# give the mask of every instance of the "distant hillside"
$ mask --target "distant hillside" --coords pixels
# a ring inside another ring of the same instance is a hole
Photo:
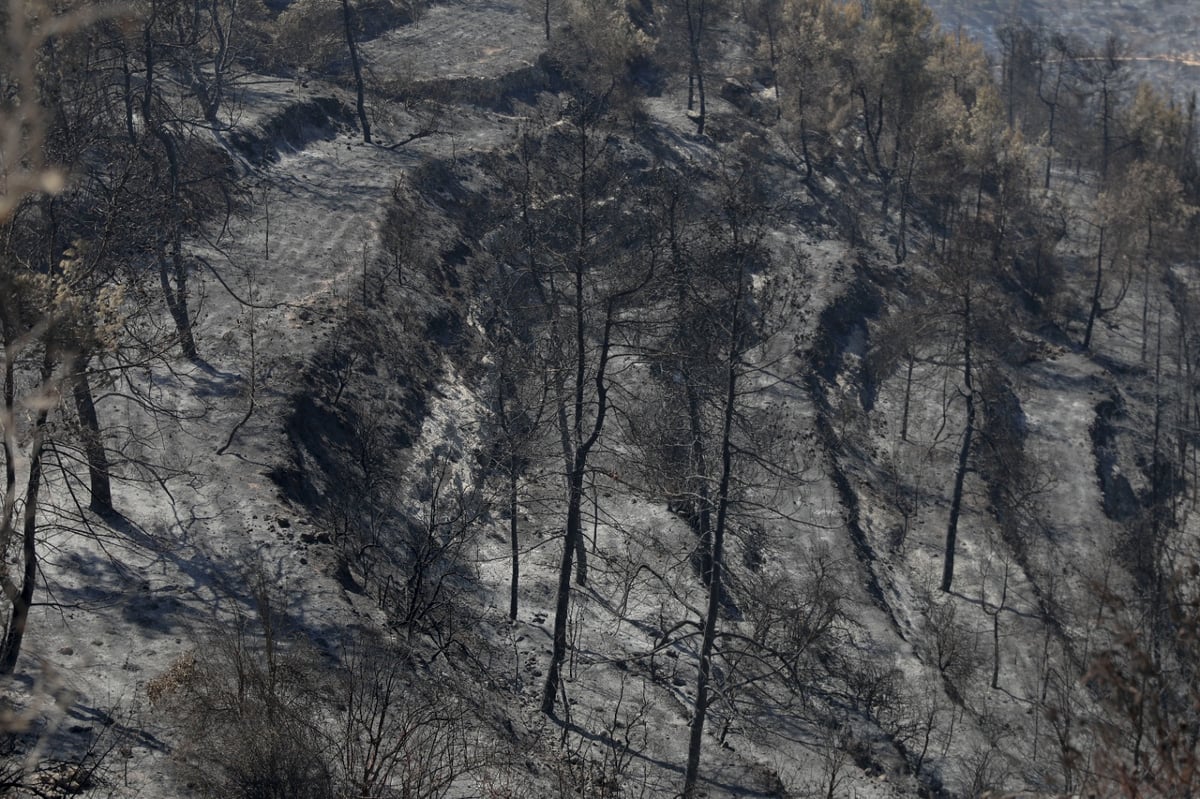
[[[1047,27],[1081,37],[1099,45],[1109,34],[1117,34],[1126,43],[1135,74],[1150,80],[1182,101],[1193,91],[1200,90],[1200,46],[1196,39],[1196,31],[1200,30],[1200,7],[1190,0],[1140,1],[1117,3],[1106,0],[1066,0],[1060,3],[1039,0],[927,0],[947,30],[961,29],[983,42],[995,54],[1002,48],[995,32],[1016,19],[1031,24],[1039,22]]]

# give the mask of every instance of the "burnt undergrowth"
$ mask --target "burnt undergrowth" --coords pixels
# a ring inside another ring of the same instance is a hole
[[[473,165],[430,161],[411,180],[396,183],[382,224],[379,248],[373,259],[366,259],[328,337],[311,359],[284,423],[290,445],[289,458],[270,474],[286,498],[309,510],[332,530],[337,557],[335,571],[344,587],[371,595],[399,624],[438,627],[443,620],[434,611],[450,611],[443,599],[470,581],[462,561],[468,529],[482,511],[473,492],[466,446],[438,428],[437,440],[422,441],[432,403],[439,398],[449,370],[471,370],[471,353],[477,351],[473,328],[466,323],[468,292],[473,284],[472,231],[464,229],[480,208],[464,201],[473,192],[464,187]]]
[[[254,165],[260,166],[278,161],[284,152],[300,150],[312,142],[333,139],[341,131],[354,126],[353,109],[335,96],[313,98],[290,104],[276,111],[251,128],[237,128],[229,132],[228,137],[233,147]]]
[[[854,281],[838,299],[830,303],[821,313],[817,336],[808,352],[809,368],[805,377],[805,383],[817,413],[815,417],[816,433],[825,453],[831,478],[845,513],[844,520],[857,557],[865,572],[867,592],[872,601],[887,617],[898,635],[905,636],[888,601],[875,567],[878,557],[862,525],[860,499],[854,487],[851,468],[847,462],[850,453],[835,428],[832,417],[835,412],[829,394],[829,386],[834,385],[845,368],[845,358],[852,341],[857,337],[866,334],[867,321],[879,314],[882,308],[882,298],[867,276],[863,265],[856,265]],[[864,397],[871,393],[863,390]]]

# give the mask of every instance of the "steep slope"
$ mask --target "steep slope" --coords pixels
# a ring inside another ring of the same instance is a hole
[[[115,502],[125,518],[82,536],[63,529],[43,566],[50,602],[31,619],[29,670],[65,690],[53,748],[64,756],[109,727],[120,733],[120,777],[112,755],[96,795],[184,796],[226,765],[207,755],[185,708],[232,640],[271,665],[276,640],[299,657],[287,665],[309,721],[328,722],[347,710],[335,684],[357,641],[395,655],[406,698],[436,697],[454,711],[421,723],[465,740],[447,796],[673,796],[680,788],[695,695],[699,628],[706,595],[696,520],[655,470],[669,459],[646,441],[668,414],[660,385],[679,379],[662,362],[665,292],[616,317],[622,334],[613,349],[614,414],[587,478],[584,518],[591,579],[573,590],[562,708],[554,719],[537,712],[551,645],[563,523],[562,461],[553,422],[523,467],[515,521],[496,478],[498,304],[497,276],[516,271],[511,241],[522,222],[514,181],[524,144],[568,127],[597,92],[546,52],[542,30],[520,5],[504,2],[434,5],[415,23],[363,44],[376,84],[376,144],[360,143],[344,87],[262,77],[240,95],[245,112],[228,138],[247,209],[210,238],[194,240],[202,364],[162,366],[137,377],[169,415],[151,414],[117,388],[100,402],[105,422],[139,434]],[[1129,591],[1137,580],[1122,567],[1154,498],[1150,430],[1163,392],[1141,352],[1139,287],[1100,325],[1091,351],[1076,345],[1070,310],[1048,325],[1004,279],[988,282],[988,302],[1010,311],[990,356],[979,441],[964,475],[954,590],[937,590],[967,408],[955,347],[925,329],[909,365],[877,355],[913,311],[946,314],[922,297],[940,266],[938,221],[909,220],[909,257],[897,264],[898,210],[881,211],[879,184],[849,147],[829,145],[813,179],[749,73],[750,35],[731,20],[718,65],[738,80],[711,102],[705,136],[683,109],[687,75],[660,78],[656,96],[627,102],[598,139],[613,155],[613,193],[595,199],[596,212],[617,215],[625,279],[661,244],[637,225],[661,211],[663,175],[683,176],[703,231],[695,241],[715,248],[730,176],[748,162],[768,192],[769,219],[752,283],[765,323],[746,353],[739,434],[751,464],[733,532],[720,626],[724,647],[701,762],[703,796],[974,796],[987,789],[1054,791],[1079,779],[1073,747],[1097,697],[1078,681],[1109,641],[1103,624],[1117,614],[1095,590]],[[1081,224],[1056,245],[1067,272],[1064,308],[1087,299],[1089,235]],[[512,521],[523,567],[517,618],[507,617]],[[531,208],[553,209],[566,193],[545,192]],[[1165,311],[1158,346],[1181,333]],[[560,258],[562,231],[550,229],[545,252]],[[623,197],[651,198],[612,210]]]

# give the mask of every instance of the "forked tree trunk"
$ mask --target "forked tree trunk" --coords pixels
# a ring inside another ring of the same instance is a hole
[[[36,414],[29,456],[29,469],[22,513],[22,555],[23,567],[19,587],[5,573],[3,589],[11,609],[3,640],[0,644],[0,675],[12,674],[18,660],[34,594],[38,572],[37,549],[37,515],[43,463],[45,428],[50,408],[45,405]],[[42,373],[43,384],[49,381],[52,375],[52,365],[48,357],[44,363]]]
[[[568,504],[565,537],[558,577],[554,625],[552,637],[552,654],[543,691],[541,709],[547,715],[553,714],[560,681],[561,665],[565,659],[567,648],[567,623],[569,614],[572,567],[575,553],[583,538],[582,517],[583,486],[589,454],[602,433],[607,410],[606,369],[610,354],[614,309],[611,301],[606,311],[603,335],[595,378],[597,410],[589,436],[577,446],[568,479]]]
[[[575,470],[575,462],[577,451],[572,447],[570,429],[567,417],[566,404],[561,400],[562,395],[560,390],[560,397],[557,412],[565,469],[567,477],[569,495],[572,490],[572,476]],[[581,534],[573,539],[576,583],[582,586],[587,584],[588,569],[586,545],[584,538]],[[568,512],[568,524],[569,526],[570,507],[569,503]],[[582,476],[579,489],[582,493]],[[582,501],[581,497],[579,509],[581,513]]]
[[[168,163],[168,194],[167,222],[170,250],[169,259],[166,251],[167,243],[161,235],[157,237],[156,252],[160,282],[168,309],[175,324],[183,356],[194,362],[199,360],[187,303],[188,299],[187,268],[182,252],[181,163],[177,142],[162,120],[158,119],[154,104],[156,77],[156,64],[153,37],[151,31],[156,10],[153,6],[152,16],[144,24],[145,85],[143,90],[142,111],[146,125],[164,149]]]
[[[585,555],[582,524],[582,508],[588,460],[603,431],[608,408],[607,368],[612,354],[612,337],[616,314],[621,303],[643,289],[654,277],[653,258],[642,281],[607,296],[603,303],[604,309],[598,348],[593,359],[595,370],[589,370],[587,353],[588,327],[586,280],[596,280],[592,272],[599,265],[592,251],[597,237],[589,213],[593,201],[590,182],[600,154],[589,147],[589,137],[596,118],[594,109],[583,108],[575,121],[577,171],[572,173],[576,188],[576,217],[573,221],[573,298],[575,358],[572,371],[574,379],[569,441],[564,441],[564,460],[567,464],[567,517],[558,579],[551,659],[542,696],[541,711],[553,715],[560,684],[561,667],[567,652],[567,627],[570,605],[570,583],[572,567],[577,555]],[[564,392],[560,390],[557,398],[560,428],[566,429]],[[586,572],[581,570],[576,579],[582,586],[586,579]],[[590,402],[586,394],[589,381],[593,387]],[[552,321],[557,310],[551,307]]]
[[[181,231],[177,229],[172,232],[171,253],[168,257],[163,246],[159,248],[158,269],[160,284],[168,310],[173,320],[183,356],[194,363],[200,359],[195,341],[188,305],[188,278],[186,264],[182,255]],[[172,223],[178,228],[178,222]]]
[[[706,0],[684,0],[684,7],[688,29],[689,65],[689,82],[688,111],[693,109],[694,101],[698,99],[699,115],[697,121],[697,134],[703,134],[706,122],[706,96],[702,64],[701,49],[705,32]]]
[[[4,424],[2,443],[5,468],[5,485],[2,514],[0,518],[0,553],[13,550],[14,522],[18,502],[17,447],[17,437],[12,425],[15,415],[15,357],[12,352],[14,336],[6,312],[0,315],[4,336],[4,382],[3,386],[4,404],[2,412]],[[6,598],[10,601],[18,590],[12,586],[6,561],[0,559],[0,576]],[[0,311],[7,311],[2,298],[0,298]]]

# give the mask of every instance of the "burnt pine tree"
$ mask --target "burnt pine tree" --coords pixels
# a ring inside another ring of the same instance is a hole
[[[763,227],[755,223],[767,218],[756,173],[745,164],[737,164],[724,177],[721,206],[716,217],[708,222],[700,268],[689,286],[690,301],[702,308],[711,322],[712,341],[699,343],[700,349],[711,348],[719,364],[711,381],[697,381],[688,403],[706,401],[716,409],[715,439],[711,446],[716,463],[708,470],[704,451],[707,445],[699,436],[703,427],[692,410],[693,463],[704,466],[700,479],[710,483],[692,500],[700,505],[697,515],[707,515],[709,520],[700,540],[708,595],[700,624],[701,636],[695,697],[682,795],[686,799],[696,796],[705,724],[710,703],[712,673],[723,603],[726,599],[726,545],[739,468],[744,465],[736,437],[747,394],[745,379],[754,367],[750,350],[759,342],[761,325],[752,282],[753,275],[770,261],[762,240]],[[696,380],[697,374],[685,372],[685,379]]]
[[[535,209],[534,176],[536,146],[530,131],[524,130],[518,138],[512,169],[505,182],[515,201],[516,222],[506,228],[508,235],[498,236],[494,275],[490,284],[491,313],[485,325],[492,355],[491,394],[491,472],[503,478],[508,515],[511,562],[509,617],[516,620],[519,606],[520,556],[519,528],[521,480],[530,462],[536,457],[540,438],[554,406],[551,387],[556,384],[550,372],[545,348],[556,340],[556,327],[545,337],[536,335],[550,300],[538,278],[544,240]]]
[[[994,253],[987,244],[994,234],[987,220],[977,217],[958,229],[941,254],[931,281],[926,310],[934,320],[943,351],[940,360],[956,374],[954,399],[961,400],[963,427],[958,441],[945,539],[941,590],[949,593],[953,582],[958,533],[968,475],[975,470],[975,457],[982,413],[992,406],[1001,407],[1003,403],[990,403],[986,386],[1002,384],[990,377],[1002,364],[1004,343],[1009,337],[1006,321],[1000,312],[1007,304],[997,294]]]
[[[974,340],[975,317],[978,311],[977,284],[967,270],[955,275],[958,279],[952,289],[953,312],[961,327],[961,371],[962,381],[959,392],[964,404],[964,424],[955,469],[944,551],[941,590],[949,593],[953,579],[958,528],[962,504],[965,481],[976,428],[977,399],[975,387]],[[962,266],[961,261],[954,266]]]
[[[697,133],[704,134],[707,114],[707,101],[704,77],[705,55],[710,34],[711,20],[715,10],[715,0],[676,0],[675,12],[679,17],[677,24],[682,28],[687,52],[688,74],[688,86],[687,109],[696,112]]]
[[[582,519],[585,480],[590,459],[601,437],[609,409],[608,370],[613,357],[614,334],[627,307],[650,282],[654,273],[654,250],[649,251],[649,259],[621,235],[621,230],[638,227],[625,217],[630,205],[620,200],[628,194],[614,163],[607,94],[581,90],[567,101],[541,143],[539,180],[544,181],[545,212],[551,216],[545,254],[535,276],[547,301],[546,324],[559,347],[560,367],[553,371],[562,377],[553,387],[564,465],[565,512],[563,549],[558,573],[551,655],[541,701],[542,712],[553,715],[560,684],[560,669],[566,655],[572,571],[577,554],[584,553]],[[581,562],[576,581],[586,583],[586,571]]]

